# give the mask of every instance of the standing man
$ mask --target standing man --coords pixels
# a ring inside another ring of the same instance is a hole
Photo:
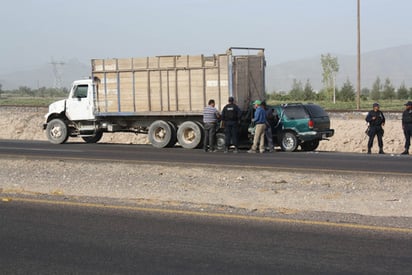
[[[368,145],[368,149],[367,153],[371,155],[371,149],[373,145],[374,137],[377,136],[379,149],[379,154],[384,154],[383,147],[383,139],[382,139],[384,132],[383,127],[385,124],[385,118],[383,114],[380,110],[380,107],[378,103],[374,103],[373,106],[373,110],[369,111],[368,116],[367,114],[366,120],[369,124],[369,129],[368,134],[369,138]]]
[[[208,152],[208,147],[211,152],[215,152],[216,151],[214,147],[216,138],[216,130],[217,122],[220,116],[219,112],[215,107],[215,101],[211,98],[208,103],[208,106],[205,107],[203,112],[204,132],[204,145],[203,147],[205,152]]]
[[[262,107],[264,108],[266,117],[266,124],[265,135],[268,147],[269,147],[269,152],[274,152],[274,148],[272,130],[272,126],[276,125],[275,124],[275,118],[273,114],[273,109],[269,108],[268,107],[265,101],[262,102]]]
[[[227,153],[232,140],[232,143],[235,147],[233,152],[238,154],[238,127],[241,116],[241,111],[239,107],[234,103],[234,97],[229,97],[227,105],[223,107],[222,114],[222,120],[224,124],[225,132],[225,146],[224,153]]]
[[[265,138],[266,120],[266,114],[265,110],[261,107],[262,102],[260,100],[256,100],[253,104],[255,105],[256,110],[255,112],[253,121],[255,125],[255,132],[253,144],[251,149],[246,152],[251,153],[256,153],[257,147],[259,143],[259,149],[260,153],[264,153],[265,151],[265,147],[264,142]]]
[[[405,109],[402,115],[402,126],[405,138],[405,148],[404,152],[400,153],[403,155],[408,155],[409,153],[410,141],[412,134],[412,101],[408,101],[405,105]]]

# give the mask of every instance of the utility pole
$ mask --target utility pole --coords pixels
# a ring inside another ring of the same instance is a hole
[[[360,104],[361,84],[361,45],[360,38],[361,40],[360,33],[360,0],[357,0],[357,110],[360,110]]]
[[[62,87],[62,67],[66,64],[62,61],[55,61],[53,57],[52,56],[50,65],[51,64],[53,68],[54,78],[54,88],[59,89],[63,88]]]

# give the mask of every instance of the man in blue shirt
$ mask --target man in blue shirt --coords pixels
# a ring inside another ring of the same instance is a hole
[[[262,102],[260,100],[256,100],[253,104],[254,104],[256,109],[253,121],[255,125],[255,132],[254,139],[252,147],[249,151],[246,152],[251,153],[256,153],[257,148],[259,143],[259,149],[260,153],[264,153],[265,151],[264,141],[265,137],[266,121],[266,111],[261,107]]]

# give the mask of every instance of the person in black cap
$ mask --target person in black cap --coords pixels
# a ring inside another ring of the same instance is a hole
[[[400,154],[404,155],[408,155],[409,153],[410,141],[412,134],[412,101],[408,101],[408,102],[403,105],[405,105],[405,109],[402,115],[402,126],[405,138],[405,147],[404,145],[405,150]]]
[[[383,127],[385,124],[385,118],[383,114],[380,110],[380,107],[378,103],[374,103],[373,106],[373,110],[369,111],[368,116],[367,114],[366,120],[369,124],[369,129],[368,134],[369,138],[368,145],[368,149],[367,153],[371,155],[371,149],[373,145],[374,137],[377,136],[379,148],[379,154],[384,154],[383,147],[383,136],[384,132]]]
[[[229,97],[227,105],[223,108],[221,116],[222,120],[224,124],[225,132],[225,146],[224,153],[228,153],[228,150],[231,143],[235,146],[233,153],[238,153],[238,128],[239,122],[241,118],[241,111],[239,107],[234,103],[234,97]]]

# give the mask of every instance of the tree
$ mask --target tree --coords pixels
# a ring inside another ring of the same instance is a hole
[[[373,84],[372,89],[370,95],[371,93],[371,99],[376,101],[380,99],[381,97],[382,86],[381,81],[379,77],[377,77],[377,78]]]
[[[2,92],[2,84],[0,82],[0,99],[2,95],[3,90]]]
[[[396,96],[395,89],[392,84],[389,78],[386,78],[385,81],[383,88],[383,99],[388,99],[392,101]]]
[[[333,101],[335,104],[335,85],[336,75],[339,70],[339,66],[338,62],[337,57],[332,57],[330,53],[329,53],[325,55],[321,54],[321,63],[323,71],[322,76],[322,81],[324,85],[324,88],[327,94]]]
[[[400,87],[399,87],[397,92],[398,94],[398,99],[403,100],[404,100],[408,99],[409,95],[409,91],[406,87],[404,82],[403,81]]]
[[[338,95],[338,99],[342,101],[348,102],[356,100],[355,99],[355,90],[352,84],[349,79],[347,79]]]
[[[302,82],[295,79],[294,78],[291,91],[289,93],[291,101],[292,100],[302,100],[303,96],[303,92]]]
[[[361,93],[361,97],[366,98],[368,98],[369,97],[371,92],[370,89],[365,87],[366,88],[362,88]]]
[[[305,100],[306,101],[315,99],[316,94],[314,92],[311,84],[309,79],[307,79],[303,92],[303,100]]]

